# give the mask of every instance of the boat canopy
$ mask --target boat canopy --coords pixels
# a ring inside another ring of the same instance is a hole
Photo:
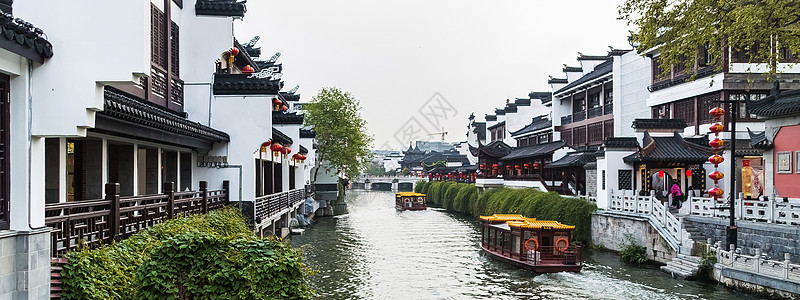
[[[528,229],[573,229],[576,227],[572,225],[566,225],[561,223],[557,221],[530,220],[526,220],[524,221],[510,221],[506,223],[511,227],[514,227]]]
[[[395,194],[397,195],[395,196],[415,196],[413,197],[422,196],[426,196],[426,194],[411,192],[400,192]]]
[[[526,218],[521,215],[517,214],[494,214],[491,216],[480,216],[481,221],[487,221],[493,223],[501,222],[516,221],[535,221],[535,218]]]

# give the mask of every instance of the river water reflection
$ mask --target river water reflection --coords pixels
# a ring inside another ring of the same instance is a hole
[[[293,237],[293,246],[304,246],[305,261],[319,273],[312,277],[312,283],[320,299],[610,299],[749,299],[747,295],[730,291],[721,286],[673,279],[653,266],[637,267],[623,264],[616,254],[598,252],[585,254],[586,264],[580,274],[562,273],[536,275],[492,260],[479,252],[480,230],[479,223],[470,218],[433,208],[418,212],[396,212],[394,208],[394,195],[389,192],[350,191],[347,198],[350,214],[329,218],[320,218],[301,235]]]

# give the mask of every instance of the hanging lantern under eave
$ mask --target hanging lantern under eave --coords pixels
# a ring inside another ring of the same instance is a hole
[[[709,189],[707,192],[710,197],[714,197],[715,198],[723,196],[724,192],[724,190],[716,187]]]
[[[241,69],[243,70],[241,70],[243,74],[251,74],[255,72],[254,68],[249,65],[246,65],[246,66]]]
[[[722,124],[718,123],[714,124],[709,127],[709,131],[710,131],[715,134],[717,134],[723,131],[724,131],[724,127]]]
[[[272,105],[276,107],[278,107],[284,103],[279,99],[277,98],[273,98],[272,101]]]
[[[724,162],[724,157],[719,155],[715,155],[717,154],[710,156],[708,159],[708,161],[715,165],[715,166]]]
[[[523,163],[523,167],[526,169],[529,169],[531,165],[529,163],[525,163],[524,165]]]
[[[686,177],[692,177],[692,171],[690,170],[686,170]]]
[[[279,110],[282,112],[284,112],[288,110],[288,106],[284,105],[281,105]]]
[[[534,169],[539,169],[541,165],[539,164],[541,163],[534,163],[533,165]]]
[[[658,174],[659,178],[664,178],[664,172],[665,171],[661,170],[657,172],[659,173]]]
[[[479,167],[481,169],[485,169],[486,165],[484,164],[480,164]]]
[[[282,151],[283,147],[282,145],[277,143],[273,143],[270,147],[270,149],[276,157],[281,151]]]
[[[725,110],[719,107],[714,107],[716,108],[712,108],[709,112],[709,114],[715,118],[720,118],[725,115]]]
[[[717,181],[722,179],[723,177],[724,179],[724,175],[723,173],[718,171],[711,172],[713,173],[708,174],[708,177],[714,181],[716,185]]]
[[[521,169],[521,166],[519,165],[515,165],[515,169]]]
[[[270,140],[267,141],[261,144],[260,148],[260,152],[267,152],[267,150],[270,146],[272,143],[272,141]]]
[[[231,56],[235,56],[239,54],[240,52],[238,48],[234,47],[232,47],[229,51],[229,52]]]
[[[710,146],[713,148],[719,148],[723,147],[725,143],[724,142],[723,140],[717,138],[709,142],[709,146]]]
[[[499,165],[497,164],[493,164],[492,167],[494,169],[498,169],[499,167]]]

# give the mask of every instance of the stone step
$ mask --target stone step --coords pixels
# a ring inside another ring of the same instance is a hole
[[[668,263],[665,267],[672,270],[677,270],[689,273],[696,273],[699,268],[694,266],[680,264],[672,263]]]
[[[701,258],[697,256],[694,256],[682,254],[677,254],[676,258],[686,261],[689,261],[695,263],[695,264],[699,264]]]
[[[693,276],[694,274],[690,272],[682,270],[674,269],[667,266],[662,266],[660,269],[664,272],[668,273],[674,276],[674,277],[683,278],[687,278]]]

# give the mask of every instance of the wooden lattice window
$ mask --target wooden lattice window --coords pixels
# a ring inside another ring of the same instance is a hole
[[[631,170],[618,170],[618,189],[621,190],[628,190],[632,189],[632,175],[633,171]]]
[[[585,145],[586,143],[586,127],[582,126],[574,128],[573,137],[573,144],[576,145]]]
[[[695,110],[694,101],[693,98],[683,100],[675,102],[674,117],[675,119],[679,119],[684,121],[691,126],[695,125],[694,122]]]
[[[597,144],[602,143],[603,139],[603,123],[594,123],[588,125],[588,139],[589,144]]]
[[[151,62],[156,65],[165,68],[167,64],[166,58],[165,29],[164,23],[165,19],[165,14],[159,9],[155,5],[151,4]]]
[[[615,120],[612,119],[604,121],[603,130],[604,128],[603,135],[603,141],[604,141],[610,137],[614,137],[614,121]]]
[[[572,137],[572,133],[571,129],[568,129],[561,132],[561,140],[565,141],[567,143],[565,144],[571,145],[573,144]]]
[[[175,22],[171,22],[171,39],[170,37],[171,66],[172,76],[179,77],[179,26]]]
[[[719,101],[721,97],[721,93],[717,92],[704,95],[698,97],[698,107],[699,105],[698,114],[699,124],[708,124],[714,121],[714,119],[708,112],[714,107],[720,106],[721,104],[713,101]]]

